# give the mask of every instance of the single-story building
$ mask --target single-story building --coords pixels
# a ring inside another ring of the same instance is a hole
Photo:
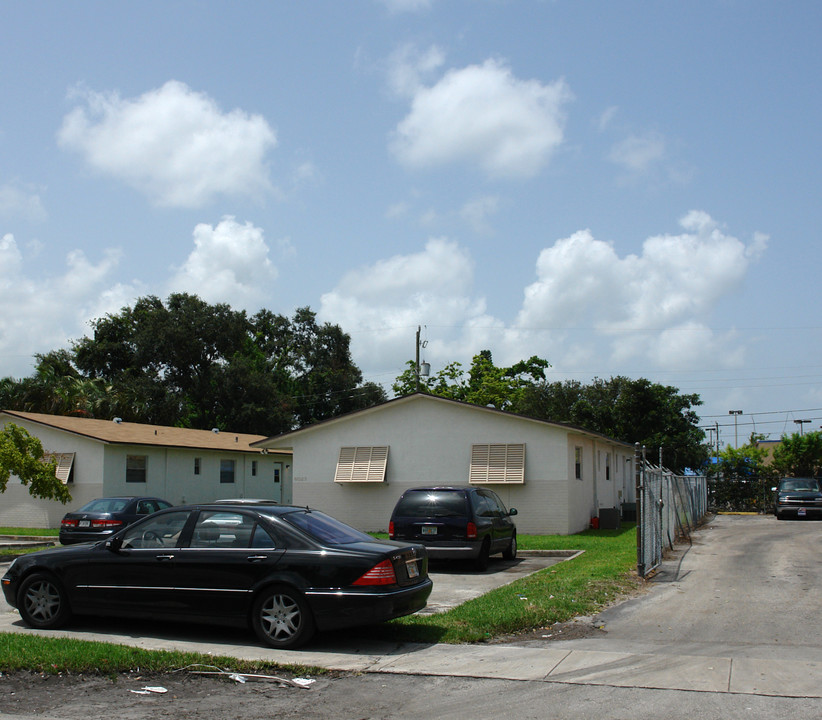
[[[64,514],[97,497],[121,495],[144,495],[161,497],[176,505],[232,497],[259,497],[284,502],[291,502],[291,455],[289,451],[273,452],[253,446],[265,436],[122,422],[118,419],[103,420],[6,410],[0,413],[0,429],[9,423],[18,425],[40,440],[47,458],[57,460],[57,476],[70,487],[72,500],[67,506],[55,501],[33,498],[17,477],[10,477],[5,493],[0,496],[0,526],[33,527],[58,527]]]
[[[251,444],[255,447],[275,452],[293,451],[293,502],[319,508],[358,528],[370,531],[386,530],[393,506],[405,489],[422,485],[476,484],[491,487],[508,506],[518,508],[516,521],[519,532],[569,534],[583,530],[606,509],[610,518],[625,503],[635,502],[634,446],[577,427],[532,418],[421,393],[416,393]]]

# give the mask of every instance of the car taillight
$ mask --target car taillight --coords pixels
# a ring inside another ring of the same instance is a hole
[[[477,539],[477,528],[476,524],[472,522],[467,522],[466,533],[468,539]]]
[[[124,523],[120,520],[108,519],[99,519],[91,521],[91,527],[96,528],[112,528],[121,526]]]
[[[394,522],[390,520],[389,525],[388,532],[390,539],[394,539],[395,532],[394,531]]]
[[[396,584],[397,580],[393,566],[390,560],[384,560],[360,577],[353,585],[358,586],[387,585]]]
[[[61,527],[68,528],[72,527],[76,527],[78,521],[75,519],[65,518],[61,520]]]

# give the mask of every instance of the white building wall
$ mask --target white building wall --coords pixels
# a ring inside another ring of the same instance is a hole
[[[291,455],[209,451],[136,445],[112,445],[17,418],[0,417],[0,424],[6,419],[26,429],[30,434],[39,438],[45,452],[75,452],[70,490],[72,498],[65,506],[57,501],[34,498],[16,476],[10,477],[5,493],[0,494],[0,526],[57,528],[66,512],[79,507],[97,497],[120,495],[145,495],[161,497],[174,504],[206,502],[225,497],[257,497],[286,502],[290,500]],[[145,483],[126,483],[126,455],[147,455],[147,477]],[[235,458],[235,483],[220,484],[220,458]],[[194,475],[194,457],[201,457],[201,475]],[[280,468],[280,483],[275,483],[275,468]],[[252,475],[252,463],[257,460],[257,476]]]
[[[430,484],[467,484],[472,444],[478,443],[526,443],[525,483],[521,485],[494,484],[489,487],[498,493],[507,506],[517,508],[516,524],[521,533],[566,533],[582,530],[590,523],[592,475],[578,488],[568,482],[569,465],[567,431],[514,417],[482,412],[461,405],[424,401],[406,403],[356,415],[293,437],[294,461],[293,484],[294,502],[322,509],[350,524],[367,531],[386,531],[393,505],[406,488]],[[333,478],[341,446],[389,446],[386,483],[334,483]],[[570,512],[569,503],[578,503],[582,500],[584,507],[579,514]],[[592,443],[586,439],[589,457]]]

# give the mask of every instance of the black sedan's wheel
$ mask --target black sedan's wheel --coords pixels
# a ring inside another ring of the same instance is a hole
[[[23,621],[30,627],[41,629],[49,629],[61,627],[71,618],[71,611],[65,591],[60,583],[53,576],[42,573],[35,573],[25,579],[22,583],[18,592],[18,608]]]
[[[261,592],[254,604],[252,612],[252,624],[256,633],[261,640],[275,648],[294,648],[307,642],[313,635],[315,630],[312,616],[304,597],[295,589],[285,586],[273,586]]]
[[[509,546],[503,551],[502,556],[505,560],[515,560],[517,553],[517,540],[515,532],[512,536]]]

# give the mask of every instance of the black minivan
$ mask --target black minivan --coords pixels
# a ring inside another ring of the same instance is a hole
[[[433,486],[415,488],[405,491],[394,508],[389,525],[389,535],[392,540],[420,543],[427,548],[430,559],[471,559],[478,570],[486,570],[490,554],[502,553],[504,559],[515,559],[517,551],[516,527],[510,516],[518,514],[515,508],[508,509],[494,492],[484,488],[468,486]]]

